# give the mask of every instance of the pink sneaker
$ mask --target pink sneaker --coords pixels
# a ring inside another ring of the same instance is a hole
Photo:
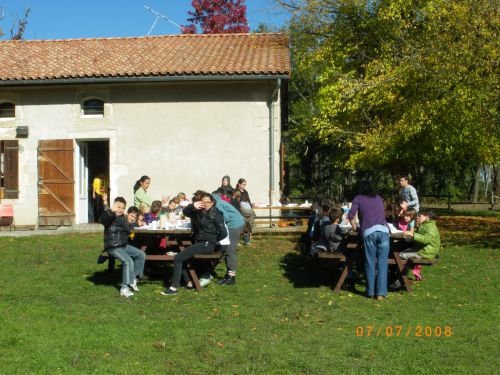
[[[422,269],[421,265],[414,265],[412,269],[412,272],[416,279],[416,281],[420,281],[422,280],[422,276],[421,275]]]

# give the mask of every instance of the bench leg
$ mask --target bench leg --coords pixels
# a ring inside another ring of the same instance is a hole
[[[200,284],[199,280],[196,273],[194,269],[189,262],[186,266],[188,273],[197,291],[202,291],[203,289]]]
[[[115,267],[115,258],[110,256],[108,259],[108,272],[113,272]]]
[[[344,262],[343,269],[341,274],[338,280],[334,289],[334,293],[335,292],[339,293],[349,273],[350,267],[348,262]]]
[[[405,262],[400,258],[399,254],[400,253],[396,251],[392,253],[393,255],[398,269],[398,273],[402,280],[407,292],[412,293],[412,288],[410,279],[408,278],[405,266]]]

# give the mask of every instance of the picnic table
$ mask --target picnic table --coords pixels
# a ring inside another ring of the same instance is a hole
[[[363,247],[360,235],[356,232],[350,232],[347,239],[346,247],[344,252],[318,252],[316,256],[320,259],[332,259],[338,261],[341,265],[342,272],[334,288],[334,292],[339,292],[344,285],[347,277],[354,267],[354,264]],[[402,284],[408,293],[413,292],[412,283],[407,274],[407,263],[413,264],[430,265],[437,263],[437,259],[430,260],[426,259],[420,259],[412,258],[405,260],[400,257],[400,249],[398,245],[399,241],[405,241],[402,233],[390,233],[391,245],[388,260],[388,265],[395,265],[398,278],[404,282]]]
[[[191,229],[147,229],[135,228],[130,232],[137,236],[141,236],[145,238],[161,236],[165,238],[168,251],[161,254],[146,254],[146,260],[153,261],[160,261],[173,262],[175,254],[168,254],[174,249],[181,251],[193,244],[192,237],[192,233]],[[201,291],[202,288],[195,270],[192,266],[191,262],[187,262],[186,267],[188,274],[192,281],[197,291]],[[221,258],[222,254],[219,252],[215,252],[210,254],[199,254],[194,256],[194,259],[213,260]],[[146,252],[147,245],[142,245],[141,250]]]

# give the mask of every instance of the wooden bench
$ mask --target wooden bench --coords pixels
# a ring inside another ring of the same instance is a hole
[[[341,267],[341,274],[334,288],[334,292],[339,292],[344,286],[345,281],[347,277],[352,270],[353,266],[354,258],[356,254],[360,247],[360,243],[358,241],[359,237],[356,235],[350,237],[345,247],[346,249],[344,253],[336,251],[334,252],[320,251],[316,253],[317,259],[329,260],[333,260],[339,262]]]
[[[433,259],[415,258],[410,258],[407,260],[401,259],[399,251],[392,251],[388,260],[388,265],[396,265],[398,272],[398,276],[403,282],[403,284],[407,292],[412,293],[413,289],[412,287],[412,283],[407,274],[409,266],[414,265],[420,265],[431,266],[435,264],[439,263],[439,257]]]

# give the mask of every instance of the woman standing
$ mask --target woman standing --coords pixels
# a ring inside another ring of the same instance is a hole
[[[367,296],[371,298],[376,296],[377,301],[383,300],[387,294],[387,285],[388,257],[390,244],[389,233],[385,217],[384,206],[383,200],[377,193],[371,183],[367,181],[363,181],[358,186],[358,195],[354,198],[348,217],[351,223],[353,231],[357,229],[355,217],[357,213],[360,221],[360,230],[363,240],[365,259],[365,268],[367,283]]]
[[[252,204],[248,193],[246,189],[247,182],[244,178],[240,178],[236,186],[236,191],[240,192],[240,211],[245,220],[244,234],[243,237],[244,241],[244,245],[249,245],[251,241],[251,236],[252,230],[256,215],[252,207]]]
[[[134,206],[139,207],[143,203],[148,204],[146,205],[151,206],[153,200],[148,196],[147,191],[150,185],[150,178],[145,175],[138,180],[136,182],[133,189],[134,191]]]
[[[223,176],[222,180],[221,185],[216,191],[219,195],[220,194],[222,199],[229,203],[231,203],[231,202],[233,195],[234,189],[231,185],[230,178],[230,176],[226,175],[227,176]]]
[[[175,255],[174,260],[174,269],[171,287],[160,293],[164,295],[173,295],[177,294],[177,290],[180,286],[180,282],[182,274],[183,263],[197,254],[201,254],[210,253],[214,251],[216,243],[225,238],[228,234],[224,222],[223,214],[215,206],[215,201],[212,195],[206,192],[200,195],[200,200],[193,203],[184,208],[183,212],[185,216],[196,219],[200,228],[195,238],[195,243],[183,251]]]

